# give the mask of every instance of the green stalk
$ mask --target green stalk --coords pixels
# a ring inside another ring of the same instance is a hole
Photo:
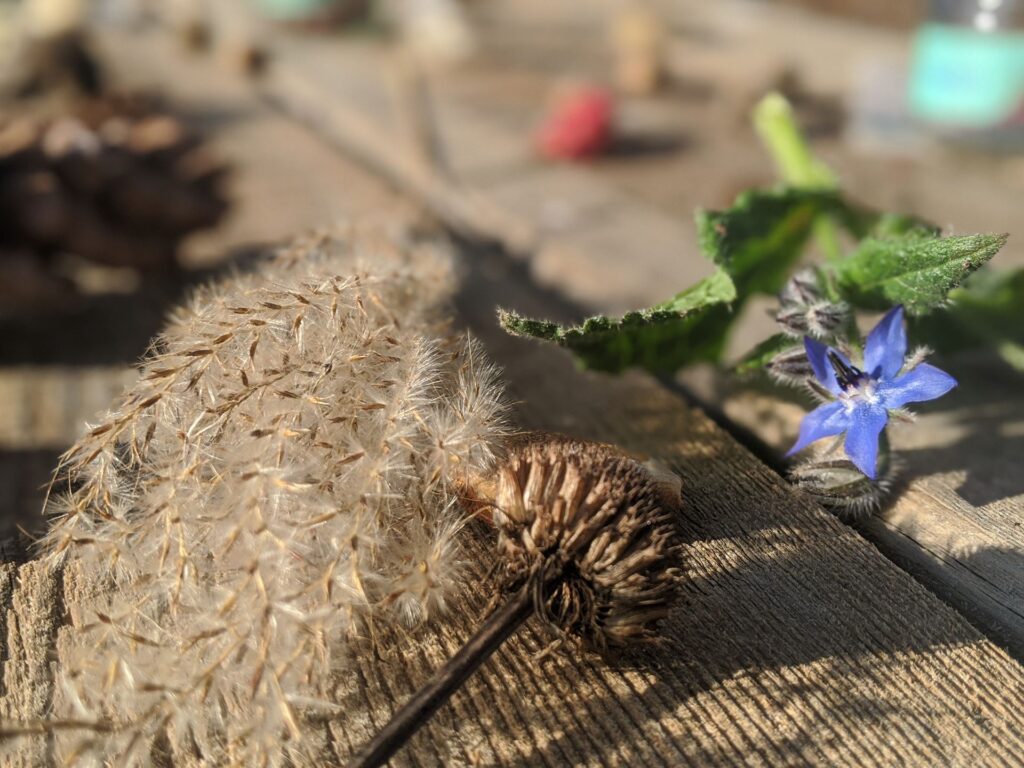
[[[780,93],[774,92],[765,96],[755,108],[753,115],[754,127],[773,159],[782,180],[791,186],[814,189],[837,189],[838,179],[829,167],[815,158],[798,126],[790,103]],[[843,256],[837,229],[833,221],[825,216],[820,216],[814,224],[814,234],[819,246],[829,261],[837,261]]]

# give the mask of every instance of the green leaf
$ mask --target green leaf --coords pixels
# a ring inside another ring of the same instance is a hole
[[[975,270],[994,256],[1006,241],[1008,235],[977,235],[941,238],[930,237],[919,229],[913,229],[899,237],[883,239],[870,238],[862,241],[854,253],[831,267],[833,283],[841,298],[860,308],[881,311],[902,303],[910,315],[923,314],[945,303],[949,292],[958,286]]]
[[[1020,371],[1024,371],[1024,345],[1019,344],[1012,342],[1003,342],[997,345],[997,351],[1006,363]]]
[[[706,256],[729,273],[735,283],[740,302],[755,293],[774,294],[780,290],[803,250],[816,219],[821,213],[836,209],[840,204],[836,194],[830,191],[788,188],[779,188],[772,190],[750,190],[740,195],[729,209],[722,211],[697,211],[697,222],[700,246]]]
[[[940,352],[949,352],[991,346],[1013,367],[1024,370],[1024,267],[1013,270],[1000,270],[983,269],[974,274],[959,288],[950,293],[950,304],[946,311],[914,319],[911,331],[915,339],[919,339]]]
[[[907,235],[912,235],[924,238],[938,238],[942,232],[939,227],[930,222],[913,215],[890,213],[881,213],[875,215],[869,230],[863,237],[889,238]]]
[[[672,298],[651,308],[656,311],[661,310],[682,313],[701,308],[712,304],[733,302],[737,297],[736,289],[733,281],[723,269],[717,269],[715,273],[677,294]]]
[[[697,212],[701,249],[719,268],[716,273],[655,307],[625,314],[622,318],[595,317],[574,328],[504,312],[499,314],[501,324],[509,333],[551,341],[571,350],[584,367],[613,372],[637,365],[656,372],[672,371],[695,362],[720,360],[736,310],[754,293],[774,293],[780,290],[803,249],[818,214],[841,205],[835,193],[827,190],[800,190],[783,188],[772,190],[752,190],[740,195],[732,207],[724,211]]]
[[[621,318],[592,317],[579,326],[567,327],[551,322],[525,318],[513,312],[499,310],[499,323],[510,334],[551,341],[571,350],[583,367],[614,373],[636,365],[657,372],[669,372],[698,361],[717,360],[721,355],[733,314],[728,304],[736,298],[735,287],[726,273],[719,271],[669,300],[649,309],[628,313]]]
[[[801,346],[803,341],[784,334],[779,333],[763,341],[747,353],[734,367],[734,372],[741,375],[754,373],[764,369],[765,365],[781,352]]]
[[[836,218],[855,239],[860,240],[871,238],[882,239],[914,234],[924,237],[939,237],[941,228],[928,221],[915,215],[881,212],[845,201],[835,209]]]

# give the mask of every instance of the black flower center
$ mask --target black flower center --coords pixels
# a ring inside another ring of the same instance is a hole
[[[828,359],[833,368],[840,387],[845,390],[856,388],[864,376],[864,373],[857,368],[845,362],[834,352],[830,350],[827,354]]]

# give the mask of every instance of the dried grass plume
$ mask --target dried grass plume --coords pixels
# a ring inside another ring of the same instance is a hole
[[[62,635],[60,685],[54,723],[86,725],[56,732],[59,758],[146,765],[162,754],[194,764],[322,764],[320,728],[306,727],[310,716],[345,717],[331,704],[330,679],[350,663],[350,638],[371,635],[377,621],[417,622],[441,609],[459,577],[459,531],[464,519],[451,490],[491,466],[500,443],[502,407],[496,374],[474,343],[448,335],[443,310],[453,282],[447,257],[433,247],[398,244],[386,237],[320,236],[301,241],[256,271],[200,291],[156,340],[136,383],[120,404],[68,452],[49,507],[56,517],[44,545],[49,558],[65,562],[95,586],[95,602],[74,608],[73,628]]]

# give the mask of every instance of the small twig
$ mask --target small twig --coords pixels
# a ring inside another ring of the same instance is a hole
[[[387,724],[349,763],[349,768],[376,768],[384,764],[450,697],[501,645],[535,610],[531,584],[527,583],[508,602],[491,614],[477,633],[443,666],[395,713]]]

